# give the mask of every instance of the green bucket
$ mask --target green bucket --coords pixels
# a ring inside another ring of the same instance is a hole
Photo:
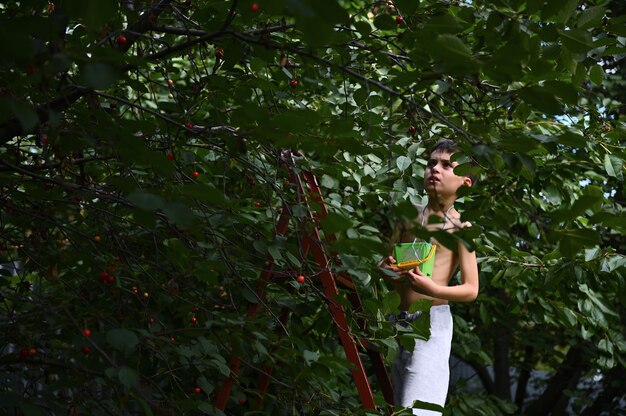
[[[411,243],[399,243],[394,245],[393,255],[398,267],[407,269],[418,266],[423,273],[432,279],[432,274],[434,265],[436,246],[427,242],[416,242]]]

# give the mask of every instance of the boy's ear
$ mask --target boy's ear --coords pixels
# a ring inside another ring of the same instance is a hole
[[[466,176],[464,177],[463,178],[463,185],[465,186],[472,187],[473,183],[473,181],[470,177]]]

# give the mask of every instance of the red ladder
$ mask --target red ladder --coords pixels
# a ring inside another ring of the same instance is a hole
[[[299,243],[304,257],[311,251],[322,284],[323,292],[328,301],[330,311],[347,358],[354,366],[352,373],[363,407],[369,409],[377,409],[374,397],[359,351],[359,345],[365,348],[373,367],[384,398],[389,405],[393,405],[393,397],[391,383],[381,353],[370,347],[367,342],[357,340],[348,324],[346,312],[340,303],[335,301],[339,293],[339,286],[346,291],[353,311],[358,312],[362,310],[362,303],[351,276],[346,272],[335,274],[329,269],[329,259],[320,237],[320,221],[324,220],[328,212],[316,177],[309,171],[304,170],[297,174],[291,151],[285,151],[281,156],[283,165],[288,169],[290,176],[289,180],[294,185],[297,195],[307,210],[307,220],[314,226],[308,228],[308,232],[301,237]],[[230,366],[230,374],[217,394],[216,407],[221,410],[225,408],[235,379],[240,371],[241,357],[232,356]],[[270,257],[267,267],[261,273],[257,296],[260,301],[265,298],[265,288],[274,275],[274,264]],[[276,234],[283,237],[287,232],[291,211],[289,205],[284,205],[276,227]],[[267,365],[263,370],[258,389],[260,393],[257,403],[261,404],[268,387],[273,368]],[[252,318],[258,313],[261,302],[249,305],[247,317]],[[284,326],[289,318],[289,311],[283,308],[279,319]],[[366,321],[360,317],[356,322],[360,330],[366,331]],[[326,234],[326,241],[330,244],[336,240],[335,234]],[[313,202],[319,207],[315,215],[308,203]],[[334,264],[341,264],[338,258],[335,254],[332,258]]]

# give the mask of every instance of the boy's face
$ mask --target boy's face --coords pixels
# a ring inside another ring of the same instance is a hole
[[[453,162],[449,161],[452,154],[444,150],[436,150],[430,155],[424,175],[424,183],[426,191],[429,195],[452,196],[456,195],[458,189],[462,186],[472,186],[472,180],[468,177],[455,175],[454,169],[459,163],[455,161]]]

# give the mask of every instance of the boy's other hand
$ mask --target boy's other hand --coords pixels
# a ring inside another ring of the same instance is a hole
[[[415,267],[414,269],[410,269],[407,274],[407,280],[413,290],[419,293],[424,294],[429,296],[433,296],[433,290],[436,285],[432,280],[419,269],[419,267]]]

